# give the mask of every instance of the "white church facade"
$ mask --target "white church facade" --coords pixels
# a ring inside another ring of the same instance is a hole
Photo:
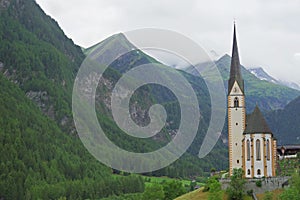
[[[229,157],[229,174],[232,175],[234,168],[242,168],[244,172],[244,177],[251,178],[272,177],[276,176],[276,156],[277,147],[276,140],[273,136],[272,132],[268,126],[258,106],[256,106],[252,114],[248,115],[246,113],[244,83],[241,72],[238,50],[236,35],[236,27],[234,26],[232,57],[230,69],[230,75],[228,83],[228,135]]]

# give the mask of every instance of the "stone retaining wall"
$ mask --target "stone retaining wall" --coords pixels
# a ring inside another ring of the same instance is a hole
[[[246,179],[245,188],[245,192],[251,190],[253,190],[254,193],[259,194],[264,193],[267,191],[272,191],[276,189],[280,189],[286,187],[287,187],[287,182],[290,177],[284,176],[286,177],[276,177],[260,179]],[[220,183],[222,184],[222,189],[225,190],[228,188],[230,181],[230,179],[220,179]],[[256,182],[260,180],[262,182],[262,186],[260,187],[256,186]]]

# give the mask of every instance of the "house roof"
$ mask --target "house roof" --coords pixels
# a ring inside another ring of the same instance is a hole
[[[258,106],[256,105],[255,109],[254,109],[253,113],[247,116],[246,124],[246,128],[245,129],[244,134],[263,133],[271,133],[272,135],[272,132],[267,123],[260,110]]]
[[[230,71],[230,75],[228,83],[228,95],[232,89],[233,85],[236,80],[238,84],[243,93],[244,91],[244,82],[242,78],[240,66],[240,62],[239,57],[238,48],[236,34],[236,25],[234,24],[233,42],[232,53],[231,64]]]

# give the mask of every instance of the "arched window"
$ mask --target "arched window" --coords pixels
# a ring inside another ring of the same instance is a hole
[[[235,96],[234,103],[234,107],[236,107],[234,108],[239,107],[239,99],[236,97]]]
[[[247,140],[247,159],[249,162],[250,158],[250,140]]]
[[[247,175],[250,175],[251,171],[250,173],[250,169],[247,170]]]
[[[261,170],[259,168],[257,171],[257,175],[261,175]]]
[[[267,160],[270,160],[270,147],[269,140],[267,140],[266,143],[266,152]]]
[[[261,152],[260,145],[260,141],[258,138],[256,141],[256,160],[261,160]]]

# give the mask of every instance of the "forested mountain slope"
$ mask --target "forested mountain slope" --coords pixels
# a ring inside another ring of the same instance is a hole
[[[267,114],[266,118],[277,140],[278,145],[296,144],[300,144],[300,115],[299,117],[300,109],[300,97],[299,97],[289,103],[284,109],[282,109],[270,112]]]
[[[245,82],[246,108],[248,112],[252,112],[257,103],[261,110],[265,112],[284,108],[288,103],[300,95],[300,91],[281,85],[280,85],[263,80],[261,80],[251,73],[244,67],[242,65],[241,69],[242,75]],[[220,71],[225,82],[225,87],[227,87],[227,81],[229,77],[230,65],[231,58],[229,55],[225,55],[219,59],[216,64]]]
[[[1,4],[0,15],[0,62],[2,63],[1,72],[9,79],[18,85],[26,94],[31,99],[38,105],[45,114],[51,118],[56,120],[58,124],[66,130],[72,130],[71,109],[71,94],[73,86],[73,81],[84,57],[80,47],[76,46],[72,41],[66,37],[55,21],[45,14],[35,2],[31,0],[3,0]]]
[[[98,198],[107,196],[113,194],[118,194],[136,192],[142,192],[144,187],[143,179],[135,176],[121,177],[117,179],[113,177],[110,169],[102,165],[89,154],[78,139],[64,133],[60,129],[54,121],[44,116],[34,103],[30,101],[20,89],[0,74],[0,83],[1,87],[0,94],[0,178],[0,197],[6,199],[57,199],[60,197],[67,197],[68,199],[89,198]]]

